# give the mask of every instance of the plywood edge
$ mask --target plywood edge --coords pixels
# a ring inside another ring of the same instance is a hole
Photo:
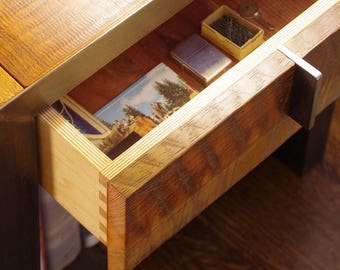
[[[99,222],[98,226],[101,233],[98,237],[97,235],[98,240],[105,245],[107,245],[108,219],[108,195],[107,197],[108,191],[108,187],[107,182],[108,184],[108,179],[100,173],[99,178],[99,187],[98,194],[99,202],[98,206],[99,216]]]
[[[2,68],[0,66],[0,106],[8,102],[23,90],[22,86],[13,78]]]
[[[51,107],[48,107],[38,115],[38,122],[44,121],[49,127],[49,129],[59,133],[65,140],[91,163],[96,169],[100,170],[108,164],[111,160],[101,151],[83,135],[65,119],[59,114]]]
[[[41,185],[68,211],[82,224],[103,243],[106,243],[106,228],[107,224],[106,217],[107,208],[106,199],[106,181],[102,179],[101,170],[111,160],[106,156],[90,142],[78,131],[52,108],[48,108],[38,116],[38,134],[40,161],[40,173]]]
[[[115,182],[115,186],[120,185],[123,192],[129,193],[130,187],[124,185],[126,178],[121,175],[139,168],[142,173],[136,174],[132,177],[135,180],[136,186],[141,186],[164,167],[165,163],[152,159],[149,154],[162,143],[167,143],[167,149],[164,150],[168,156],[167,160],[167,164],[186,151],[193,143],[206,134],[227,117],[228,113],[238,108],[244,104],[250,96],[255,95],[257,92],[247,92],[247,98],[242,98],[242,90],[236,90],[240,92],[240,99],[235,102],[223,98],[229,95],[230,89],[235,84],[247,73],[259,66],[263,65],[261,62],[275,52],[278,46],[283,44],[299,33],[312,22],[318,20],[325,12],[333,7],[338,1],[319,0],[302,14],[231,69],[218,80],[213,83],[202,92],[173,115],[165,121],[116,159],[104,170],[106,175]],[[213,115],[218,119],[210,119],[210,125],[206,126],[195,125],[198,118],[203,117],[207,114]],[[194,134],[189,134],[184,138],[179,134],[184,134],[182,131],[190,125],[190,129],[195,130]],[[274,78],[279,75],[275,70],[276,65],[266,66],[272,73]],[[172,148],[171,152],[166,150]]]

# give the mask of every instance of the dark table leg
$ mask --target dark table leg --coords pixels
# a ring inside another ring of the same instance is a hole
[[[13,120],[2,119],[0,114],[0,213],[1,217],[0,228],[0,269],[17,270],[36,270],[40,269],[39,250],[39,233],[38,190],[37,156],[36,145],[36,133],[33,117],[19,117]]]
[[[303,175],[310,169],[318,163],[322,161],[328,136],[329,127],[332,115],[334,108],[334,104],[330,104],[322,113],[317,116],[314,127],[310,130],[304,129],[303,128],[300,130],[278,149],[275,154],[278,158],[289,166],[294,170],[301,175]]]

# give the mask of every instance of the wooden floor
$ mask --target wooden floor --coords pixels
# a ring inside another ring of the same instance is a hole
[[[167,242],[136,268],[140,270],[186,269],[219,270],[273,269],[288,270],[340,270],[340,101],[338,101],[335,110],[331,126],[331,130],[323,163],[318,165],[303,177],[300,177],[273,157],[268,158],[253,171],[175,236]],[[92,249],[84,251],[78,260],[73,263],[67,270],[106,269],[105,249],[97,247]]]

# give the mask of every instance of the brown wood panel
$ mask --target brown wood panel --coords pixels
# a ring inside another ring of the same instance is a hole
[[[1,217],[0,228],[1,239],[0,254],[0,268],[17,270],[24,269],[35,270],[40,268],[39,251],[39,226],[38,203],[38,163],[36,147],[36,136],[34,120],[31,116],[24,116],[13,119],[4,118],[0,111],[0,213]]]
[[[24,86],[28,86],[84,47],[106,30],[109,26],[117,23],[127,14],[136,10],[148,1],[143,0],[111,1],[100,0],[95,2],[88,0],[64,1],[48,1],[44,0],[32,1],[0,1],[0,64],[14,77]]]
[[[23,89],[11,76],[0,67],[0,106],[11,99],[12,98],[22,91]]]
[[[302,177],[298,175],[272,157],[268,159],[243,179],[187,226],[136,268],[140,270],[159,269],[201,269],[222,270],[226,269],[308,270],[340,269],[340,261],[338,255],[340,247],[340,198],[339,194],[340,164],[340,104],[338,101],[332,122],[324,161]]]
[[[166,270],[175,269],[200,269],[223,270],[227,269],[306,270],[340,269],[340,262],[338,256],[338,251],[340,247],[340,219],[338,214],[340,210],[339,191],[340,164],[339,160],[339,113],[335,123],[337,127],[333,129],[328,145],[326,158],[322,165],[315,167],[304,177],[300,177],[273,158],[268,159],[236,185],[191,223],[138,266],[137,270],[162,269]]]
[[[329,37],[323,42],[305,56],[305,60],[309,62],[319,70],[321,71],[323,75],[321,91],[317,106],[317,112],[319,113],[332,102],[333,102],[340,97],[340,78],[339,74],[340,66],[340,30]],[[340,3],[337,10],[340,15]]]

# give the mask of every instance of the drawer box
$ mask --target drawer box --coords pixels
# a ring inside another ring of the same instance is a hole
[[[69,93],[92,113],[144,73],[148,69],[162,61],[169,65],[201,93],[112,161],[51,107],[44,110],[38,117],[42,185],[73,215],[102,242],[108,246],[109,269],[131,269],[151,252],[185,225],[271,153],[300,127],[286,115],[287,106],[294,70],[293,62],[276,50],[278,46],[303,37],[306,41],[291,49],[303,57],[339,28],[339,3],[321,0],[312,5],[315,1],[305,1],[304,5],[299,2],[296,8],[288,8],[293,13],[289,19],[277,18],[277,23],[282,29],[242,61],[236,64],[217,80],[205,89],[196,79],[176,65],[168,54],[171,48],[187,36],[199,30],[200,21],[216,7],[208,1],[195,1],[95,74]],[[286,7],[282,1],[270,1],[282,8]],[[193,8],[199,11],[195,17],[191,17]],[[314,28],[312,37],[304,34]],[[328,88],[320,96],[328,96]],[[300,13],[304,14],[293,20]],[[112,89],[113,82],[117,89]]]

